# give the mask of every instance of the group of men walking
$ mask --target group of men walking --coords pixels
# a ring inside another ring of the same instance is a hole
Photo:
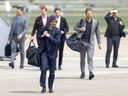
[[[40,68],[41,72],[40,79],[40,85],[42,88],[41,92],[46,92],[46,77],[47,69],[49,69],[50,75],[49,73],[48,83],[49,93],[53,93],[53,84],[55,76],[55,70],[62,70],[63,53],[64,49],[64,44],[66,39],[66,35],[69,30],[69,27],[66,18],[64,18],[61,14],[61,9],[59,8],[55,8],[54,11],[54,15],[48,16],[47,13],[48,9],[44,6],[40,6],[40,16],[36,17],[35,21],[31,35],[31,40],[35,40],[35,35],[36,33],[36,37],[38,46],[38,52],[40,59]],[[82,33],[82,37],[81,37],[83,48],[81,49],[80,56],[80,67],[81,73],[80,78],[83,79],[85,78],[85,60],[87,54],[87,60],[89,72],[89,80],[91,80],[94,78],[93,67],[94,44],[94,35],[96,35],[96,37],[99,49],[102,49],[101,44],[101,39],[99,29],[99,22],[95,19],[93,17],[93,12],[92,8],[86,8],[84,14],[85,12],[85,17],[81,19],[80,20],[74,27],[74,30],[78,32],[78,33]],[[118,55],[118,51],[120,42],[120,39],[123,35],[125,38],[125,33],[123,32],[124,26],[122,19],[118,17],[118,10],[116,9],[112,9],[105,17],[105,19],[107,23],[107,29],[105,33],[105,35],[107,38],[107,46],[106,57],[105,62],[106,68],[109,68],[110,62],[110,56],[112,48],[113,46],[114,50],[113,61],[112,67],[117,68],[118,68],[117,63],[116,65]],[[13,68],[15,67],[14,63],[15,59],[15,55],[17,46],[19,45],[21,58],[20,67],[20,68],[24,68],[24,57],[25,59],[24,53],[25,35],[28,30],[28,22],[27,18],[23,15],[23,9],[22,7],[18,7],[16,12],[16,16],[13,18],[13,22],[11,27],[11,31],[9,36],[9,40],[11,43],[11,50],[12,52],[11,57],[11,61],[9,64],[10,67]],[[59,53],[58,64],[57,66],[56,63],[57,56]]]

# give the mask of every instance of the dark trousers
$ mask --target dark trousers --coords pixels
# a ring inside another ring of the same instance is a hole
[[[46,74],[48,69],[49,69],[49,73],[48,84],[48,88],[51,89],[52,89],[55,76],[55,71],[54,70],[56,62],[56,58],[49,58],[45,52],[41,54],[41,65],[40,70],[41,68],[40,82],[41,87],[46,87]]]
[[[62,66],[63,56],[64,47],[65,39],[64,41],[62,37],[61,40],[61,41],[59,49],[59,55],[58,62],[58,66]]]
[[[115,36],[110,38],[108,36],[107,41],[107,48],[105,61],[106,65],[109,65],[110,61],[110,57],[112,49],[113,46],[113,63],[111,64],[116,65],[117,60],[118,56],[118,51],[120,43],[120,37],[119,36]]]

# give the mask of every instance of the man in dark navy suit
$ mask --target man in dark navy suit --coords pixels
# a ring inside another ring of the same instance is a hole
[[[61,35],[61,32],[56,26],[57,21],[55,16],[53,15],[51,15],[49,19],[49,21],[50,25],[48,30],[46,31],[42,31],[41,40],[39,47],[38,46],[39,53],[41,57],[40,67],[41,71],[40,80],[40,84],[42,88],[42,91],[40,92],[44,92],[42,93],[46,92],[46,74],[48,67],[49,69],[49,71],[50,75],[49,73],[48,83],[49,93],[53,93],[53,84],[55,76],[55,71],[54,69],[56,64],[57,52],[59,47]]]
[[[61,14],[61,9],[59,8],[55,8],[54,11],[57,21],[56,27],[60,29],[62,34],[61,36],[61,40],[59,49],[59,53],[58,64],[58,69],[61,70],[62,70],[62,66],[63,56],[64,44],[66,39],[66,35],[69,30],[68,24],[66,18],[65,18],[61,15],[62,13]],[[55,66],[55,68],[56,68],[56,67]]]

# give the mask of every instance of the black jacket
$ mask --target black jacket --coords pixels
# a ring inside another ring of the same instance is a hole
[[[64,40],[66,39],[66,35],[69,30],[69,27],[67,22],[66,19],[67,18],[61,17],[60,22],[60,30],[64,32],[64,34],[62,34],[63,41]]]
[[[112,21],[113,17],[109,15],[112,13],[109,12],[105,17],[105,19],[107,23],[107,28],[105,33],[105,37],[111,37],[112,35],[111,36],[112,30],[112,23],[113,25]],[[125,27],[124,23],[123,25],[119,24],[119,35],[121,38],[124,33],[123,30]],[[121,21],[123,23],[122,19],[118,17],[117,18],[117,22],[119,23]]]
[[[44,26],[42,19],[42,16],[38,16],[35,21],[31,35],[32,36],[34,36],[36,32],[37,38],[38,39],[40,39],[43,31],[47,31],[49,27],[50,23],[49,25],[49,17],[47,17],[46,25]]]

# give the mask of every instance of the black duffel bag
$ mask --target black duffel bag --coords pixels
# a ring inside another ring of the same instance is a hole
[[[7,43],[5,47],[4,53],[5,52],[4,54],[6,54],[4,55],[8,57],[11,56],[11,44],[9,43],[10,44]]]
[[[11,56],[11,43],[7,43],[5,47],[4,52],[5,56],[7,57]],[[19,51],[19,47],[17,45],[16,55],[18,55]]]
[[[67,46],[74,51],[80,52],[81,51],[83,47],[82,40],[81,41],[82,34],[80,33],[73,33],[66,41]]]
[[[29,44],[29,46],[27,50],[26,51],[26,57],[28,60],[28,64],[30,65],[39,67],[40,66],[39,61],[38,48],[37,49],[33,40],[31,40]],[[33,46],[32,44],[33,42]]]

